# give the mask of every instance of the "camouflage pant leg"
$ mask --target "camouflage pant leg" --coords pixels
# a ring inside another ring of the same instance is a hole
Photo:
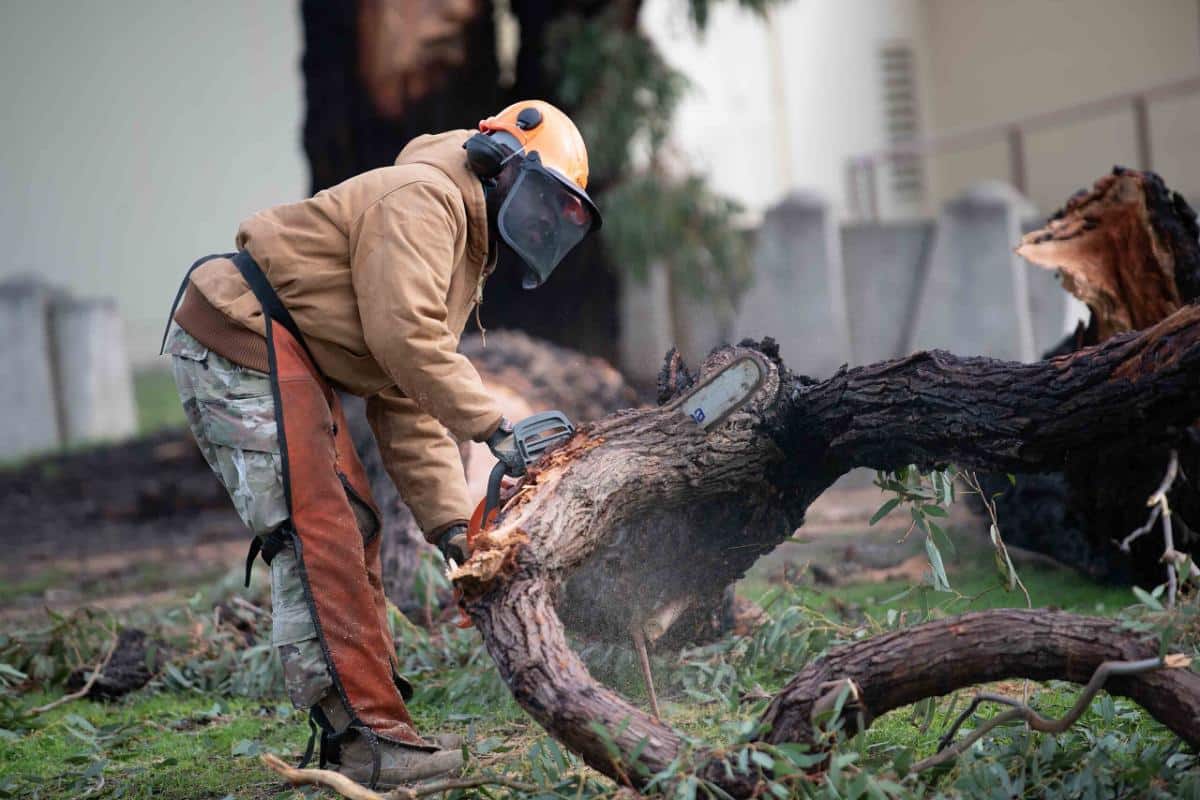
[[[204,457],[228,491],[241,518],[256,535],[268,534],[289,517],[282,481],[282,466],[270,376],[235,364],[208,349],[180,328],[174,329],[166,350],[172,354],[174,376],[190,427]],[[330,689],[332,682],[306,596],[297,557],[291,548],[284,548],[271,561],[272,613],[272,642],[279,652],[290,699],[298,709],[315,705]]]

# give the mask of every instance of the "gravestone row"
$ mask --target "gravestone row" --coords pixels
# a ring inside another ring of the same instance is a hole
[[[1060,289],[1054,273],[1031,265],[1013,252],[1022,234],[1042,224],[1035,207],[1004,183],[978,184],[946,205],[935,220],[837,223],[827,201],[816,195],[796,193],[768,211],[755,235],[754,279],[732,316],[692,299],[682,304],[660,274],[647,285],[628,281],[622,293],[622,368],[635,380],[652,381],[667,347],[678,343],[690,363],[698,362],[713,346],[747,337],[773,336],[779,343],[784,361],[794,370],[817,377],[829,376],[843,364],[865,364],[928,349],[1022,361],[1035,360],[1064,336],[1069,296]]]
[[[0,460],[6,461],[49,450],[132,435],[137,426],[131,373],[119,315],[111,300],[76,299],[35,279],[19,278],[0,283],[0,451]]]

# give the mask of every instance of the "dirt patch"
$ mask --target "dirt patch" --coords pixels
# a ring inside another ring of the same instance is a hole
[[[38,459],[0,473],[0,544],[6,557],[0,565],[0,616],[10,618],[48,606],[62,608],[85,602],[167,591],[234,565],[246,545],[247,535],[226,494],[202,458],[189,433],[181,430],[160,433],[148,438]]]

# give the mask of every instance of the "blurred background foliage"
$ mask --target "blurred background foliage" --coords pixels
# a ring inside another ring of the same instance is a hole
[[[572,14],[556,22],[548,34],[547,67],[558,76],[558,97],[566,106],[578,109],[574,117],[589,145],[589,158],[606,220],[600,236],[612,263],[629,276],[644,283],[653,264],[662,264],[696,298],[707,298],[719,304],[730,303],[749,280],[749,242],[737,223],[742,208],[737,202],[714,192],[702,174],[672,160],[668,151],[670,131],[679,101],[691,88],[685,76],[664,62],[651,42],[636,29],[627,29],[614,22],[616,15],[610,11],[592,19]],[[691,19],[701,28],[708,18],[708,2],[690,3]]]

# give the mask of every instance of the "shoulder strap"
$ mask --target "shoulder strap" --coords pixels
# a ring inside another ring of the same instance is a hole
[[[280,323],[301,345],[315,367],[317,362],[309,348],[296,322],[271,285],[260,267],[245,249],[232,256],[233,262],[260,303],[265,313],[270,319]]]
[[[174,316],[193,272],[204,263],[219,257],[230,258],[235,254],[228,253],[226,254],[212,254],[201,258],[194,262],[187,271],[180,285],[171,307],[163,334],[159,355],[164,354],[166,342]]]

